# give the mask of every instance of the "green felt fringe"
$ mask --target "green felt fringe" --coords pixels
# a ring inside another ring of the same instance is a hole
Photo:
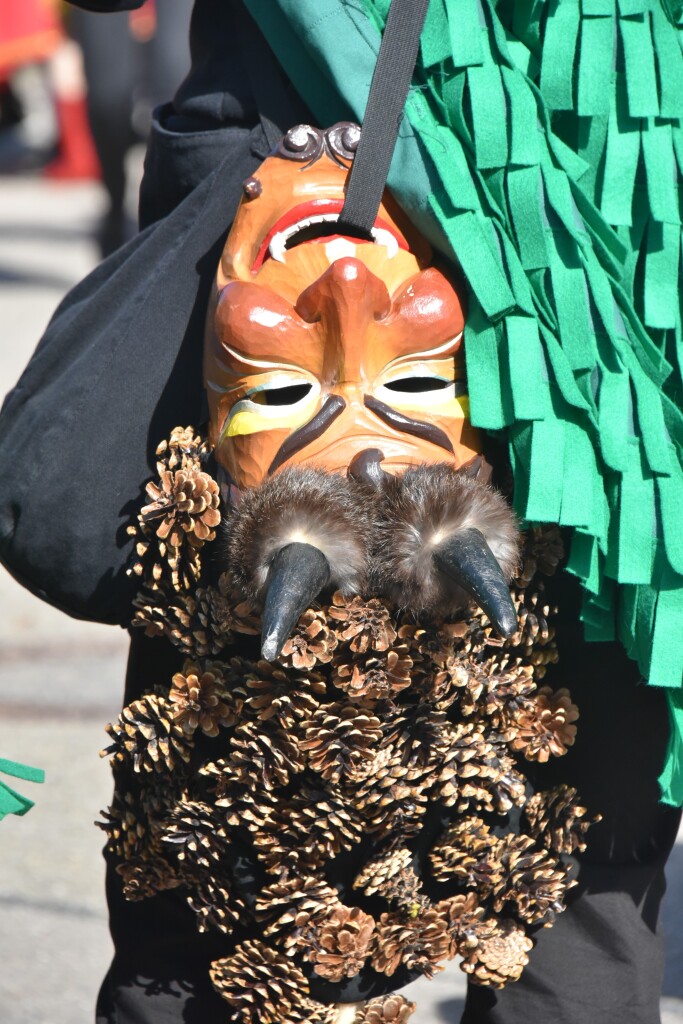
[[[0,780],[0,821],[9,814],[21,816],[27,813],[34,805],[32,801],[16,791]],[[42,770],[23,765],[9,760],[0,758],[0,772],[9,776],[36,783],[43,783],[45,776]]]
[[[681,293],[681,174],[683,170],[683,59],[677,25],[683,4],[667,0],[431,0],[389,186],[424,231],[461,265],[472,292],[466,332],[466,354],[472,421],[482,429],[507,432],[515,476],[515,505],[523,520],[555,522],[574,529],[569,568],[584,584],[583,620],[589,640],[620,638],[651,684],[670,688],[673,734],[669,760],[661,781],[664,801],[683,804],[683,715],[680,692],[683,675],[683,455]],[[344,35],[376,54],[390,0],[273,0],[269,15],[253,0],[249,4],[271,44],[322,124],[350,114],[362,120],[372,61],[344,62]]]

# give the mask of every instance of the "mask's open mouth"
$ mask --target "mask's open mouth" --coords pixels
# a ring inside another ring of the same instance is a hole
[[[286,253],[301,244],[312,242],[322,243],[372,244],[384,246],[387,250],[388,258],[392,258],[401,249],[409,252],[409,246],[403,235],[380,218],[376,220],[372,232],[372,240],[353,236],[347,233],[341,234],[335,230],[343,205],[343,200],[317,199],[294,207],[279,219],[264,238],[252,268],[254,274],[270,258],[286,263]],[[337,244],[338,256],[346,255]]]

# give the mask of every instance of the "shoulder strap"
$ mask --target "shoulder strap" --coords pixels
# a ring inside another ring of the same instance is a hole
[[[349,178],[346,199],[338,222],[351,234],[370,237],[385,186],[416,61],[421,31],[425,20],[429,0],[392,0],[371,84],[358,148]]]

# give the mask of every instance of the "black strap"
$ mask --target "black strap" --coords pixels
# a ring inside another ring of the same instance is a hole
[[[400,124],[417,57],[420,36],[425,19],[429,0],[392,0],[370,88],[360,140],[350,175],[345,201],[338,224],[347,233],[369,238],[377,215],[394,151]]]

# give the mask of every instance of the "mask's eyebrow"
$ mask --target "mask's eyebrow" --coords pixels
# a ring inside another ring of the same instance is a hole
[[[316,415],[287,438],[281,446],[269,467],[268,473],[269,477],[289,458],[322,435],[327,428],[340,414],[346,406],[344,399],[338,395],[331,395]]]
[[[416,436],[428,441],[454,454],[453,445],[447,434],[436,425],[423,422],[409,417],[393,409],[373,396],[364,395],[364,405],[377,415],[384,422],[402,432]]]

